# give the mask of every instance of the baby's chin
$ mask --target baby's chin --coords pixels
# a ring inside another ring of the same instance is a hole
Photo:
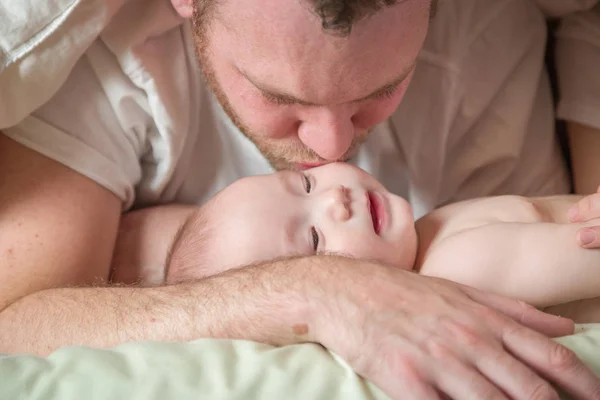
[[[416,259],[418,244],[418,240],[411,208],[405,200],[404,202],[406,205],[403,210],[403,216],[397,215],[401,220],[395,221],[395,238],[392,239],[394,243],[395,250],[394,265],[400,269],[409,270],[413,270]]]
[[[395,247],[395,250],[392,259],[392,266],[399,269],[410,271],[414,269],[416,258],[417,251],[416,238],[413,234],[408,233],[404,239],[400,241]]]
[[[389,195],[391,200],[392,198],[394,203],[394,208],[397,213],[399,213],[399,217],[406,221],[414,225],[415,219],[414,221],[414,216],[412,208],[410,204],[407,200],[402,197],[389,192],[388,193],[388,197]]]
[[[404,242],[408,236],[410,237],[416,235],[415,230],[415,221],[411,205],[402,197],[389,193],[390,209],[391,216],[390,217],[391,222],[389,236],[385,237],[387,241],[398,242]]]

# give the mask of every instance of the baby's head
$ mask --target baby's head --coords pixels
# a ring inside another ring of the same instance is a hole
[[[301,172],[283,171],[270,175],[254,176],[238,180],[214,196],[187,225],[174,247],[170,274],[189,279],[216,274],[225,270],[283,257],[319,254],[337,254],[356,258],[372,260],[404,269],[412,269],[416,254],[417,242],[412,211],[406,200],[390,193],[371,175],[356,167],[343,163],[334,163]]]

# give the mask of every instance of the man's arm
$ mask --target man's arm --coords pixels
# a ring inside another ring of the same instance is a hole
[[[0,311],[20,298],[42,290],[73,285],[87,285],[107,279],[120,215],[121,203],[112,193],[80,174],[25,147],[0,133]]]
[[[600,252],[581,249],[576,240],[576,232],[583,227],[594,225],[593,221],[588,223],[561,224],[553,223],[523,223],[501,222],[489,224],[457,233],[442,240],[432,252],[421,270],[421,274],[445,278],[483,290],[524,301],[537,307],[546,307],[589,298],[600,297]],[[441,259],[456,260],[442,264]]]
[[[306,313],[308,301],[297,296],[302,290],[304,272],[299,267],[293,271],[289,263],[279,262],[275,264],[249,268],[231,274],[179,285],[147,288],[131,287],[101,287],[49,289],[32,294],[12,304],[0,314],[0,353],[33,353],[47,355],[61,346],[80,345],[104,348],[135,341],[187,341],[204,337],[248,339],[275,344],[286,344],[310,340],[312,332],[294,331],[294,322],[300,323],[312,320]]]

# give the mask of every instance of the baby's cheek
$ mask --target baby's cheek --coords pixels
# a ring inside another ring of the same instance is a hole
[[[373,238],[363,238],[365,240],[355,241],[353,246],[352,257],[371,260],[393,267],[405,269],[412,269],[412,264],[405,262],[405,257],[402,250],[384,241],[378,237]]]
[[[350,235],[344,238],[343,243],[339,242],[334,245],[329,251],[337,253],[345,254],[354,258],[372,260],[380,260],[382,251],[384,250],[378,240],[373,240],[372,238],[359,235]]]

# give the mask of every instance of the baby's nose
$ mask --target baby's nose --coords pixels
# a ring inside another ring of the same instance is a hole
[[[352,211],[351,208],[351,197],[348,189],[341,185],[338,187],[334,188],[329,191],[328,195],[331,201],[330,208],[331,215],[335,220],[340,221],[347,221],[351,216]]]

